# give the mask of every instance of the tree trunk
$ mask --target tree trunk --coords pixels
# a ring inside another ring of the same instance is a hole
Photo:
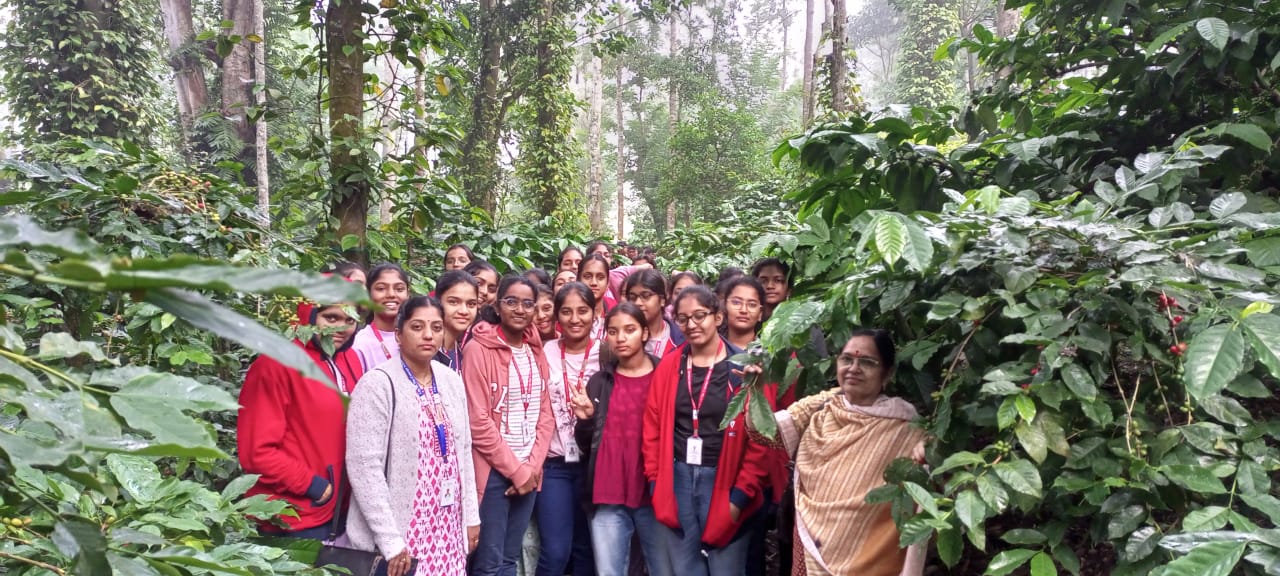
[[[499,169],[497,158],[499,135],[499,112],[498,85],[501,68],[501,57],[504,43],[499,24],[498,0],[479,0],[480,57],[481,63],[472,104],[472,124],[462,144],[462,166],[469,167],[463,174],[463,187],[470,202],[492,214],[496,207],[496,190]]]
[[[832,94],[832,110],[838,114],[844,114],[849,108],[847,91],[848,75],[848,62],[845,55],[846,49],[846,0],[832,0],[831,29],[832,47],[830,71],[830,78]]]
[[[233,27],[224,31],[227,35],[239,36],[242,40],[232,45],[231,50],[223,59],[222,66],[221,101],[221,113],[232,125],[241,147],[236,156],[245,167],[256,164],[253,156],[254,128],[248,120],[247,110],[251,103],[254,78],[251,43],[244,39],[254,33],[255,23],[254,0],[223,0],[223,20],[231,22]],[[251,170],[245,170],[246,181],[257,182]]]
[[[616,78],[615,106],[616,122],[616,167],[617,239],[622,241],[625,237],[625,171],[626,163],[624,133],[624,115],[622,91],[623,87],[623,68],[619,62]]]
[[[807,128],[812,122],[814,114],[813,106],[814,96],[814,61],[815,57],[814,50],[815,30],[814,21],[815,13],[814,0],[806,0],[804,45],[802,59],[802,128]]]
[[[588,200],[590,207],[590,228],[593,233],[599,233],[603,224],[602,187],[603,172],[601,152],[602,140],[601,130],[603,87],[602,59],[598,56],[593,56],[590,64],[589,85],[589,119],[588,136],[589,158],[588,181]]]
[[[1020,13],[1017,9],[1011,10],[1000,9],[1000,5],[998,5],[995,20],[996,36],[1000,38],[1006,38],[1014,33],[1017,29],[1020,23]]]
[[[331,197],[331,213],[337,224],[336,239],[340,242],[352,234],[357,240],[353,248],[345,251],[347,259],[362,264],[368,264],[367,240],[368,203],[370,191],[368,157],[357,146],[362,134],[364,71],[364,55],[362,50],[364,19],[360,2],[352,0],[331,0],[328,5],[325,26],[329,66],[329,118],[331,145],[330,169],[332,186]]]
[[[207,104],[208,92],[201,62],[192,44],[195,38],[192,11],[191,0],[161,0],[160,5],[163,17],[165,35],[170,52],[168,61],[174,72],[182,140],[185,146],[191,146],[193,119],[201,113]]]
[[[780,76],[779,91],[786,91],[788,83],[788,64],[789,42],[789,28],[791,23],[791,19],[786,0],[779,0],[779,4],[781,8],[781,20],[782,46],[780,62]]]
[[[668,138],[674,138],[678,126],[678,109],[679,105],[678,86],[674,81],[674,75],[673,80],[668,83]],[[678,55],[678,23],[673,9],[669,23],[668,46],[669,56],[673,61]],[[666,208],[666,231],[675,228],[676,200],[674,196],[668,200]],[[672,70],[678,68],[672,64]]]
[[[255,123],[255,172],[258,196],[258,208],[263,226],[269,228],[271,221],[270,209],[269,172],[267,142],[268,137],[266,116],[261,111],[265,109],[267,94],[266,90],[265,9],[264,0],[254,0],[254,32],[257,36],[257,40],[254,44],[254,69],[255,81],[258,87],[255,96],[255,103],[260,112]]]

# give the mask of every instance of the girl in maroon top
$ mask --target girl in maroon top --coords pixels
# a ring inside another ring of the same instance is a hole
[[[645,315],[634,303],[621,302],[607,314],[605,320],[607,339],[614,358],[602,362],[602,369],[591,377],[586,387],[575,391],[572,403],[578,422],[578,441],[587,445],[586,496],[595,509],[591,519],[591,536],[598,576],[622,576],[626,574],[632,535],[638,533],[650,576],[672,576],[667,550],[658,534],[653,508],[648,497],[642,458],[642,433],[644,410],[651,378],[658,361],[644,352],[648,331]]]

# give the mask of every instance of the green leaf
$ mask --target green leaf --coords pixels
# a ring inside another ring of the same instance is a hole
[[[219,336],[240,344],[253,351],[264,354],[281,363],[298,370],[306,377],[329,383],[337,391],[336,385],[328,378],[302,349],[280,335],[266,328],[254,321],[216,303],[197,293],[170,288],[147,291],[146,300],[152,304],[185,320],[195,327],[210,331]]]
[[[1030,566],[1030,572],[1031,576],[1057,576],[1057,571],[1056,566],[1052,557],[1044,552],[1039,552],[1031,559]]]
[[[1042,485],[1041,478],[1037,469],[1031,462],[1024,460],[1014,460],[999,463],[994,466],[994,471],[1003,483],[1016,492],[1039,499],[1042,495]]]
[[[1242,193],[1236,192],[1229,192],[1214,198],[1210,205],[1210,213],[1216,218],[1223,218],[1236,212],[1245,206],[1247,202],[1247,198]]]
[[[1231,573],[1243,554],[1247,544],[1243,542],[1209,542],[1198,546],[1186,555],[1178,558],[1153,572],[1151,576],[1227,576]]]
[[[1050,412],[1041,412],[1036,419],[1034,424],[1043,431],[1046,440],[1047,448],[1051,451],[1064,457],[1070,456],[1071,452],[1071,446],[1067,439],[1066,434],[1056,415]]]
[[[163,480],[155,464],[149,459],[136,456],[116,454],[109,454],[106,459],[108,467],[120,485],[131,498],[143,504],[149,504],[154,503],[157,489]]]
[[[1241,140],[1250,145],[1264,152],[1270,152],[1273,142],[1270,136],[1261,128],[1253,124],[1226,124],[1218,126],[1222,132]]]
[[[1036,545],[1045,543],[1048,540],[1044,533],[1033,529],[1015,528],[1008,531],[1001,535],[1001,539],[1010,544],[1019,545]]]
[[[916,221],[904,215],[894,215],[902,220],[906,233],[906,242],[904,246],[903,255],[910,269],[923,273],[930,269],[934,254],[934,248],[932,242],[923,229]]]
[[[984,502],[989,510],[994,514],[998,514],[1004,511],[1008,503],[1009,495],[1001,483],[990,475],[985,474],[980,476],[976,479],[975,484]]]
[[[908,482],[903,485],[905,490],[922,510],[935,517],[941,516],[936,501],[931,493],[923,487],[914,483]]]
[[[1195,510],[1187,514],[1183,521],[1183,529],[1188,532],[1218,530],[1222,528],[1226,525],[1230,510],[1221,506],[1207,506],[1207,507]]]
[[[75,340],[70,334],[58,332],[60,333],[46,333],[41,337],[38,357],[42,359],[62,359],[71,358],[83,354],[98,362],[106,361],[107,357],[102,351],[98,344],[93,342],[83,342]]]
[[[973,490],[964,490],[957,495],[955,503],[955,511],[962,524],[968,529],[972,531],[980,530],[982,522],[987,518],[987,508],[977,492]]]
[[[1178,464],[1174,464],[1160,467],[1164,474],[1173,482],[1191,491],[1203,494],[1226,494],[1227,492],[1219,478],[1215,477],[1206,467]]]
[[[979,454],[967,451],[960,451],[950,455],[945,459],[941,465],[931,471],[931,475],[936,477],[953,469],[967,466],[985,464],[985,459]]]
[[[1028,395],[1019,395],[1014,398],[1017,411],[1023,420],[1027,422],[1034,420],[1037,411],[1035,403]]]
[[[44,229],[30,216],[25,214],[13,214],[0,217],[0,248],[7,248],[11,247],[31,249],[67,257],[100,256],[99,246],[83,233],[77,230],[64,230],[49,232]]]
[[[1097,397],[1097,389],[1092,377],[1086,369],[1074,362],[1073,362],[1061,368],[1061,375],[1068,389],[1078,398],[1091,402]]]
[[[1108,522],[1107,527],[1107,538],[1114,540],[1119,539],[1135,531],[1140,524],[1147,518],[1147,509],[1140,505],[1135,504],[1126,506],[1115,512]]]
[[[1260,494],[1239,494],[1239,497],[1249,506],[1266,515],[1273,524],[1280,524],[1280,500],[1269,494],[1262,493]]]
[[[1033,426],[1026,421],[1018,423],[1015,428],[1015,432],[1022,447],[1030,457],[1038,463],[1042,463],[1047,455],[1047,441],[1043,432],[1039,427]]]
[[[1195,28],[1202,38],[1220,51],[1224,49],[1230,39],[1230,29],[1228,24],[1224,20],[1214,17],[1202,18],[1195,23]]]
[[[1163,32],[1147,45],[1144,51],[1149,56],[1161,51],[1165,45],[1189,29],[1195,23],[1188,21],[1176,25]]]
[[[1272,314],[1253,314],[1243,319],[1241,323],[1251,345],[1258,358],[1273,375],[1280,374],[1280,317]]]
[[[907,238],[906,227],[896,214],[884,212],[877,215],[872,224],[872,233],[876,249],[884,263],[892,268],[895,263],[901,258],[906,248]]]
[[[50,538],[61,554],[75,560],[74,573],[79,574],[110,574],[111,570],[106,558],[107,541],[97,525],[78,517],[70,517],[62,520],[55,526]]]
[[[1013,549],[1002,552],[992,559],[984,573],[988,576],[1003,576],[1009,574],[1020,567],[1038,553],[1034,550],[1020,549]]]
[[[1244,340],[1240,332],[1229,324],[1219,324],[1208,328],[1198,333],[1189,343],[1184,362],[1184,382],[1189,393],[1198,401],[1218,393],[1234,379],[1242,368],[1244,347]]]
[[[259,475],[253,474],[240,474],[228,483],[221,493],[222,498],[229,501],[239,498],[244,494],[257,482]]]
[[[777,425],[771,408],[766,397],[763,393],[754,393],[749,396],[747,401],[749,408],[749,425],[766,437],[771,439],[777,437]]]
[[[1014,397],[1006,397],[1002,402],[997,412],[997,421],[999,430],[1003,430],[1014,424],[1017,419],[1018,413],[1017,405]]]
[[[949,567],[954,567],[961,557],[963,549],[963,539],[958,529],[952,528],[938,531],[936,542],[939,558]]]
[[[111,405],[132,428],[151,434],[157,443],[195,450],[207,457],[224,457],[205,424],[187,415],[182,411],[234,410],[238,405],[225,391],[187,378],[164,374],[145,374],[131,380],[110,398]]]

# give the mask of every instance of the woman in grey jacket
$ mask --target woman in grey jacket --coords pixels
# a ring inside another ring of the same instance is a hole
[[[400,347],[399,361],[389,361],[366,373],[353,392],[348,415],[346,463],[353,495],[346,532],[353,548],[374,551],[389,559],[388,576],[406,576],[412,558],[418,561],[416,576],[460,576],[465,574],[466,557],[478,540],[480,520],[471,454],[471,431],[462,380],[452,369],[432,360],[444,335],[443,312],[438,300],[420,295],[403,304],[395,328]]]

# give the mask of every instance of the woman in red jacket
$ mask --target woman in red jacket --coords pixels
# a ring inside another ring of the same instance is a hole
[[[779,452],[749,440],[744,415],[740,415],[722,431],[720,427],[730,400],[742,385],[728,359],[728,346],[716,331],[723,318],[718,297],[702,285],[685,289],[675,300],[676,324],[683,329],[687,343],[663,358],[653,378],[646,404],[643,431],[643,453],[646,479],[652,483],[654,511],[669,548],[674,573],[684,576],[741,576],[745,573],[750,535],[757,512],[777,490],[770,489],[786,478]],[[774,405],[776,389],[771,385],[764,388],[770,405]]]
[[[353,307],[349,305],[315,307],[299,306],[299,322],[334,331],[326,335],[319,332],[306,342],[296,341],[329,379],[328,383],[311,379],[267,356],[260,356],[251,364],[239,397],[240,409],[237,424],[238,457],[245,473],[260,475],[256,483],[247,493],[248,497],[264,493],[272,499],[285,499],[294,507],[297,517],[283,516],[275,520],[286,524],[284,528],[264,522],[261,531],[267,534],[320,540],[330,536],[330,522],[340,504],[333,496],[342,474],[345,451],[345,399],[363,374],[360,361],[355,352],[350,349],[357,326]],[[321,338],[331,338],[335,350],[330,356],[321,345]]]

